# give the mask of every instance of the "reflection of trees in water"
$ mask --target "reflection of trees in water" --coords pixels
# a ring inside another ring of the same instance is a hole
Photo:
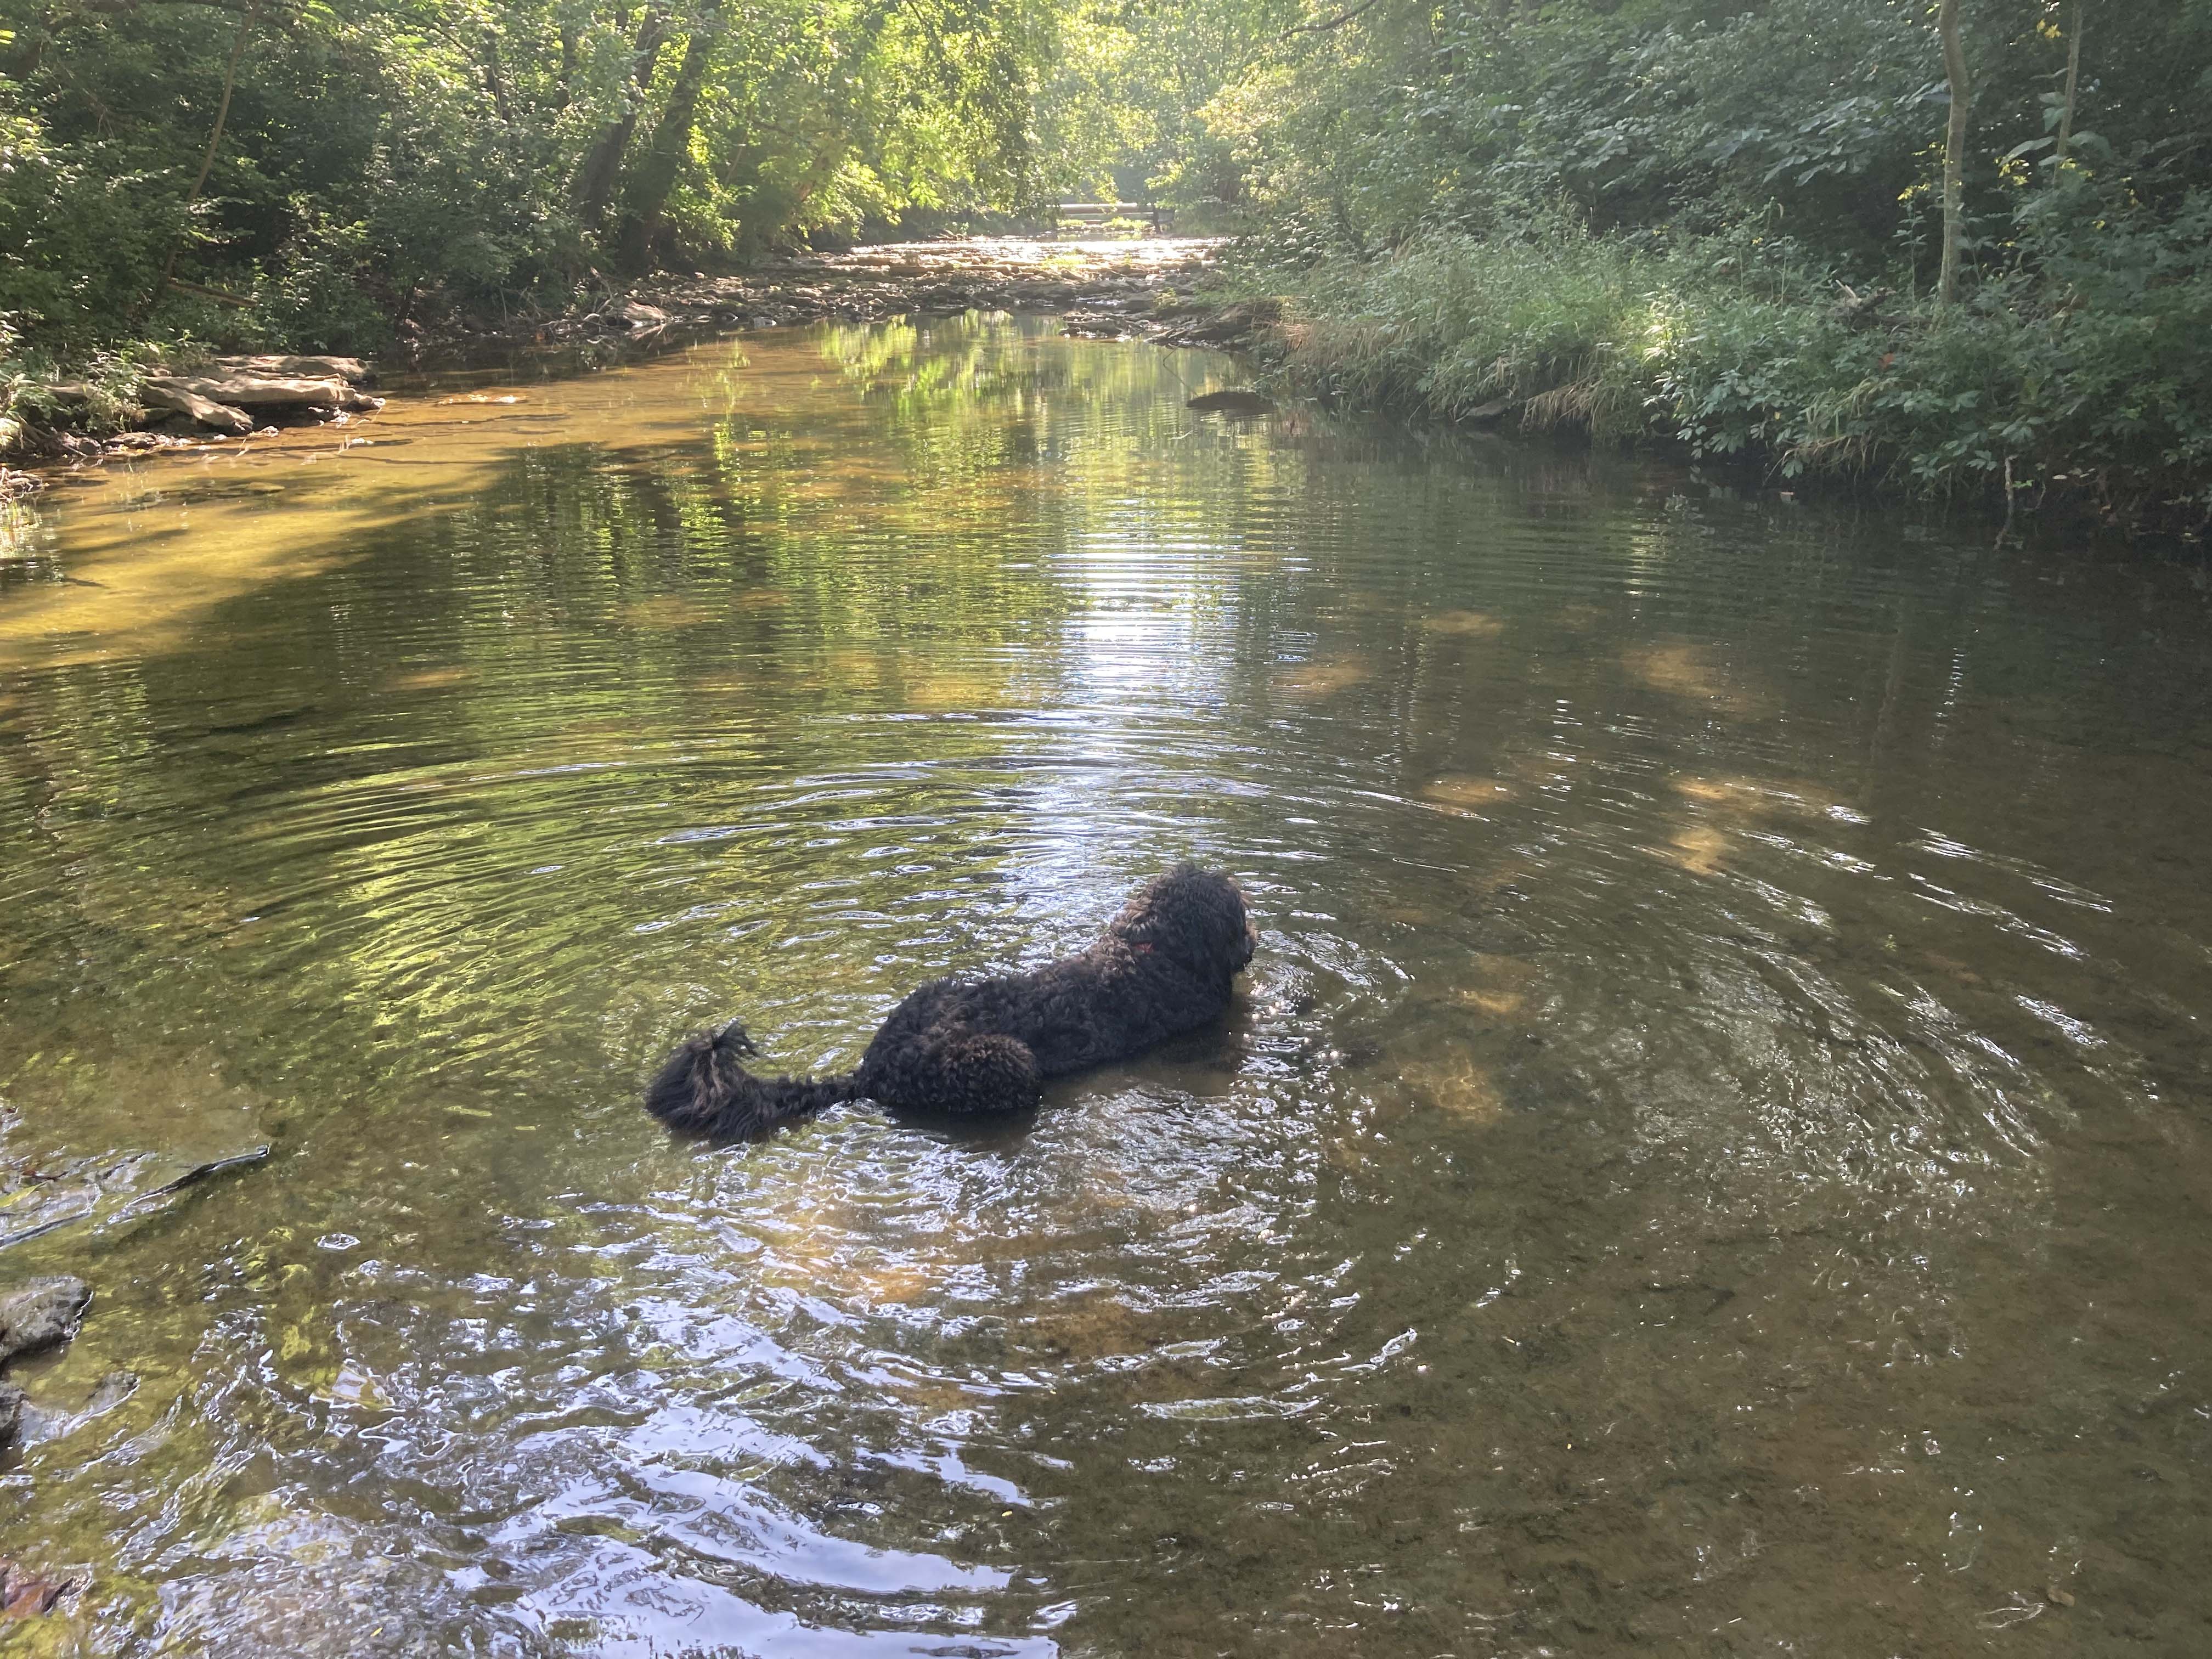
[[[726,410],[703,440],[621,450],[598,444],[520,448],[460,501],[379,538],[373,557],[229,605],[184,651],[52,673],[25,692],[9,764],[46,837],[11,927],[61,1003],[70,939],[117,984],[120,1004],[86,1029],[86,1048],[116,1042],[153,1006],[200,1022],[294,1099],[325,1066],[351,1088],[402,1077],[485,1075],[543,1025],[528,1004],[692,879],[687,857],[606,837],[590,872],[528,888],[524,872],[577,864],[578,839],[653,787],[697,802],[704,823],[774,779],[915,759],[913,734],[792,724],[798,714],[1009,710],[1050,701],[1059,673],[1048,649],[1079,605],[1049,558],[1087,508],[1024,461],[1042,446],[1142,447],[1145,420],[1180,418],[1171,398],[1149,416],[1128,352],[1076,348],[1090,379],[1036,367],[1054,346],[1001,325],[970,326],[931,412],[734,366],[707,380],[706,406]],[[1035,809],[1028,778],[959,775],[1004,743],[988,729],[938,723],[922,746],[932,766],[857,788],[847,812],[909,818],[933,840],[948,825],[987,848],[983,823]],[[817,799],[773,803],[772,823],[739,841],[768,854],[715,862],[714,912],[771,917],[802,866],[834,884],[859,878],[870,838]],[[291,1015],[230,987],[281,961]],[[308,1012],[354,1036],[322,1046],[287,1033]],[[840,845],[793,850],[806,823],[826,823]],[[850,332],[885,340],[883,364],[914,349],[892,330]],[[407,1049],[406,1036],[443,1031],[438,1053]]]
[[[384,957],[368,977],[433,1020],[453,1012],[434,989],[494,937],[491,872],[559,861],[579,817],[621,799],[646,757],[707,744],[714,780],[899,754],[902,746],[788,729],[795,711],[941,714],[1158,700],[1232,722],[1264,712],[1291,720],[1322,777],[1347,779],[1390,756],[1401,793],[1526,830],[1519,860],[1589,832],[1562,806],[1582,777],[1624,791],[1659,763],[1688,780],[1633,807],[1636,848],[1708,878],[1773,830],[1776,776],[1754,733],[1832,723],[1838,686],[1859,684],[1839,752],[1869,756],[1824,785],[1863,805],[1888,753],[1912,757],[1955,741],[1959,700],[1993,674],[2012,682],[2039,656],[1915,598],[1852,634],[1806,634],[1857,550],[1848,530],[1770,519],[1757,560],[1714,556],[1714,518],[1634,509],[1590,490],[1589,459],[1539,454],[1502,465],[1480,444],[1440,467],[1382,437],[1201,426],[1181,407],[1181,359],[1142,349],[1065,343],[975,318],[823,331],[820,350],[842,379],[817,386],[790,352],[758,347],[697,379],[712,424],[701,440],[520,449],[469,497],[388,538],[372,560],[232,606],[204,637],[243,632],[252,650],[223,656],[222,718],[195,722],[204,652],[56,672],[18,694],[24,787],[58,793],[49,829],[74,854],[33,910],[65,895],[147,940],[225,930],[265,906],[252,866],[282,864],[317,904],[346,894],[343,933]],[[189,830],[154,861],[113,848],[106,823],[228,789],[258,800],[245,822]],[[1085,816],[1077,797],[1034,773],[1004,782],[1000,820]],[[916,780],[879,792],[918,815],[957,820],[985,809],[974,787]],[[935,725],[930,755],[965,765],[1005,738]],[[1124,744],[1121,770],[1203,767],[1188,750],[1152,759]],[[750,887],[763,901],[789,866],[768,860]],[[547,770],[617,763],[618,777]]]

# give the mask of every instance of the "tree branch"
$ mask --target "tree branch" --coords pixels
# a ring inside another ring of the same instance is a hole
[[[1381,0],[1360,0],[1360,3],[1354,5],[1334,18],[1295,26],[1285,31],[1279,39],[1287,39],[1300,33],[1322,32],[1331,30],[1353,20],[1379,3]]]
[[[73,10],[82,14],[103,15],[120,15],[137,11],[146,5],[181,4],[198,4],[242,15],[260,15],[261,9],[250,0],[77,0]],[[281,13],[271,13],[270,21],[283,21]],[[66,14],[55,21],[58,25],[68,21]]]
[[[273,4],[265,0],[76,0],[75,3],[50,15],[45,31],[49,34],[106,17],[130,15],[149,6],[198,5],[245,17],[250,15],[261,24],[272,26],[295,36],[302,31],[302,21],[295,9],[281,0]]]

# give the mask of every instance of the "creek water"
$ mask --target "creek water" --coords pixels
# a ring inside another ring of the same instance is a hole
[[[887,1656],[2187,1653],[2212,1646],[2212,616],[2201,570],[2122,557],[1992,551],[1985,530],[1730,493],[1679,468],[1338,425],[1299,410],[1237,423],[1185,410],[1226,362],[975,319],[749,336],[564,382],[452,376],[361,425],[106,471],[18,514],[0,568],[0,1062],[7,1274],[75,1271],[97,1298],[66,1352],[15,1368],[34,1415],[0,1473],[0,1554],[90,1585],[18,1639],[60,1653]],[[1019,1121],[897,1121],[863,1104],[734,1150],[672,1142],[638,1109],[641,1079],[682,1032],[740,1013],[778,1066],[845,1066],[904,990],[942,972],[1036,963],[1079,945],[1140,879],[1184,857],[1238,876],[1262,942],[1233,1016],[1139,1061],[1063,1082]],[[266,1161],[162,1192],[184,1170],[265,1143]]]

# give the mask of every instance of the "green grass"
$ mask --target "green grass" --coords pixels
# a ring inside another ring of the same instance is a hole
[[[1858,478],[1923,495],[2002,498],[2008,480],[2023,507],[2051,498],[2093,503],[2115,520],[2193,526],[2212,514],[2212,277],[2189,269],[2185,240],[2203,228],[2185,222],[2141,234],[2097,225],[2094,238],[2051,242],[2029,275],[1986,280],[1966,302],[1943,310],[1925,297],[1893,296],[1869,315],[1850,316],[1844,289],[1826,272],[1747,237],[1653,249],[1566,229],[1516,242],[1440,235],[1375,263],[1326,263],[1294,274],[1248,269],[1241,283],[1287,292],[1287,319],[1274,345],[1278,374],[1293,386],[1333,401],[1457,420],[1502,402],[1523,429],[1578,429],[1601,440],[1663,439],[1702,456],[1741,456],[1784,478]]]

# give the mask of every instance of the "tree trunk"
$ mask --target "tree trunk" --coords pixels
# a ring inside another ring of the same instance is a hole
[[[643,95],[651,82],[668,34],[667,17],[659,5],[647,8],[636,38],[631,88],[623,114],[603,129],[580,169],[574,195],[580,216],[587,226],[596,226],[604,217],[617,183],[623,156],[642,109]]]
[[[256,19],[258,0],[252,0],[241,20],[228,63],[217,110],[199,171],[185,204],[185,223],[171,244],[159,282],[146,304],[157,303],[173,279],[179,257],[190,230],[190,213],[205,186],[219,148],[232,100],[239,64]]]
[[[617,241],[617,258],[631,269],[641,269],[649,263],[652,241],[688,150],[710,61],[721,33],[720,0],[706,0],[692,27],[671,93],[647,149],[637,162],[624,191],[624,215]]]
[[[1958,298],[1963,204],[1963,167],[1972,87],[1960,35],[1959,0],[1940,0],[1937,25],[1949,90],[1950,106],[1942,167],[1943,218],[1942,257],[1937,297],[1940,308],[1953,306]]]
[[[2069,34],[2069,58],[2060,125],[2056,143],[2053,183],[2057,182],[2067,161],[2074,125],[2081,58],[2083,5],[2081,0],[2075,0]]]
[[[516,124],[498,53],[497,35],[489,28],[482,33],[483,70],[487,88],[493,99],[495,109],[503,126],[512,131]]]

